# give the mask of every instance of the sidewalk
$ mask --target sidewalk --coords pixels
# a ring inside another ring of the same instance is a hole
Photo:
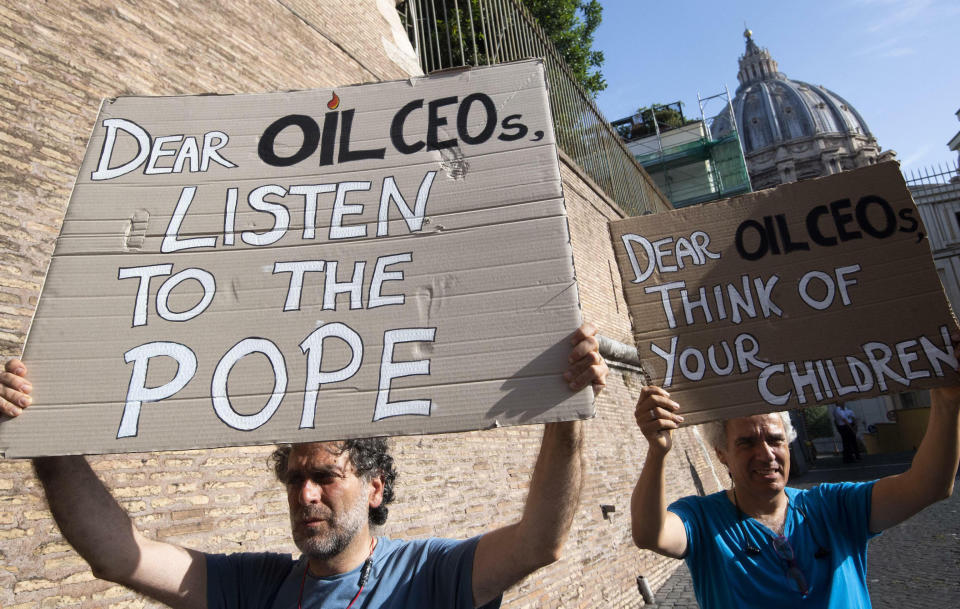
[[[936,504],[872,540],[869,545],[867,580],[874,609],[937,608],[960,606],[960,490],[956,490],[950,499]],[[822,455],[810,471],[790,481],[791,487],[808,488],[822,482],[863,481],[899,473],[908,469],[913,452],[878,455],[866,455],[856,464],[843,464],[840,456]],[[656,607],[664,609],[699,609],[693,593],[692,581],[685,563],[681,563],[675,573],[656,593]]]

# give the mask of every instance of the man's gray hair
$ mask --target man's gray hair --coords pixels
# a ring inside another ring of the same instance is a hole
[[[701,431],[706,438],[709,445],[715,449],[725,449],[727,444],[726,429],[727,420],[720,420],[718,421],[710,421],[701,425]],[[781,412],[771,413],[778,415],[781,419],[788,443],[796,439],[797,433],[790,420],[789,414],[786,410]]]

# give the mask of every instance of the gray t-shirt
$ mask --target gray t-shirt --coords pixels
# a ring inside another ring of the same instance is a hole
[[[409,541],[393,540],[381,537],[375,547],[371,571],[362,592],[351,609],[428,609],[432,608],[473,609],[472,590],[472,570],[474,553],[479,537],[463,541],[434,538]],[[241,553],[226,555],[207,555],[207,597],[209,609],[292,609],[297,608],[301,582],[304,582],[301,605],[303,609],[344,609],[358,593],[361,567],[333,577],[317,578],[307,573],[304,579],[307,562],[304,556],[295,561],[290,555],[271,553]],[[501,598],[497,598],[483,609],[499,608]]]

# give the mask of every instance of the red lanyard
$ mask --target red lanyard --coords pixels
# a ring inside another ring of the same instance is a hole
[[[372,564],[372,556],[377,541],[374,537],[371,542],[370,552],[362,567],[359,582],[359,590],[350,602],[345,609],[350,609],[359,597],[362,592]],[[308,559],[302,578],[298,598],[298,602],[297,609],[302,609],[302,598],[307,571],[309,570],[309,561]]]

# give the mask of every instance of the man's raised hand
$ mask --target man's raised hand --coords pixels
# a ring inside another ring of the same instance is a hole
[[[21,415],[23,409],[31,405],[32,401],[30,394],[32,390],[32,386],[26,378],[27,368],[19,359],[14,358],[6,362],[3,372],[0,372],[0,414],[10,417],[15,417]]]
[[[572,347],[569,357],[569,366],[563,376],[571,390],[578,391],[588,385],[592,385],[595,396],[605,387],[605,380],[609,370],[607,366],[599,352],[599,342],[596,337],[597,329],[592,323],[585,323],[574,332],[570,340]]]
[[[672,448],[672,430],[678,428],[680,423],[684,420],[682,416],[677,414],[680,406],[669,397],[669,393],[660,387],[651,385],[643,388],[637,403],[635,411],[635,418],[638,426],[650,445],[651,449],[658,449],[665,454]]]

